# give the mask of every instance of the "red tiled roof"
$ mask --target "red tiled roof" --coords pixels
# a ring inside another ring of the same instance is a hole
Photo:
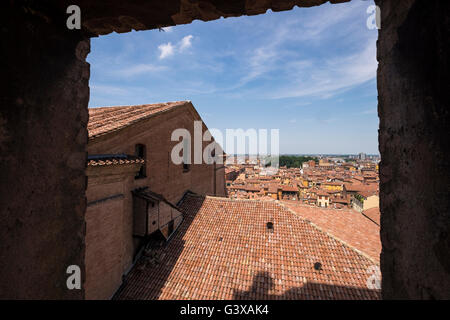
[[[145,159],[134,156],[126,155],[100,155],[94,158],[88,158],[88,160],[87,164],[89,167],[106,166],[114,165],[137,164],[145,164]],[[96,155],[94,155],[89,156],[92,157]]]
[[[282,191],[289,192],[298,192],[298,188],[293,186],[291,186],[283,185],[282,187]]]
[[[330,196],[328,192],[326,190],[320,189],[316,192],[317,197],[318,196],[323,196],[328,197]]]
[[[367,198],[373,195],[377,195],[377,191],[361,190],[363,191],[358,191],[358,195],[359,194],[365,198]]]
[[[348,209],[338,210],[329,208],[327,209],[306,206],[289,202],[282,202],[300,216],[312,222],[358,250],[364,253],[373,259],[378,263],[381,251],[380,228],[374,223],[356,211]]]
[[[357,192],[362,190],[363,189],[363,185],[359,183],[346,183],[344,184],[347,191]]]
[[[242,185],[236,185],[232,184],[234,185],[229,186],[229,189],[236,190],[246,190],[246,186]]]
[[[350,197],[348,196],[344,198],[345,197],[336,197],[336,196],[332,198],[333,203],[346,204],[346,205],[350,204]]]
[[[185,105],[191,103],[188,101],[179,101],[177,102],[173,102],[153,104],[130,106],[101,107],[99,108],[89,108],[89,119],[88,126],[89,140],[99,136],[122,129],[135,123],[151,117],[179,106]]]
[[[375,207],[375,208],[368,209],[362,212],[364,213],[361,213],[377,224],[380,225],[380,211],[379,207]]]
[[[257,192],[261,191],[262,188],[260,187],[247,185],[246,187],[245,185],[245,189],[246,191]]]
[[[342,183],[334,182],[324,182],[321,184],[325,185],[334,186],[342,186]]]
[[[150,263],[143,255],[127,276],[123,286],[116,295],[115,299],[380,299],[380,291],[367,289],[368,268],[376,264],[365,256],[274,201],[235,200],[187,195],[179,206],[184,213],[184,220],[173,238],[165,246],[154,249],[158,257],[159,264]],[[267,222],[272,222],[274,227],[272,232],[267,227]]]

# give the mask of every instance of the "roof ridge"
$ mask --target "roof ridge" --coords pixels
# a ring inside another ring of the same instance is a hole
[[[365,258],[369,260],[373,263],[378,266],[380,264],[377,262],[371,257],[365,253],[356,248],[340,238],[336,236],[325,230],[311,221],[303,217],[290,208],[285,204],[278,201],[275,202],[288,211],[292,214],[308,223],[323,233],[324,233],[330,237],[340,242],[344,245],[355,251],[357,253],[361,255]]]
[[[277,201],[278,200],[264,199],[257,199],[259,198],[253,199],[231,199],[226,197],[222,197],[216,196],[207,195],[205,196],[201,196],[199,197],[204,197],[208,199],[215,199],[230,202],[257,202],[255,203],[262,202],[273,203]]]
[[[90,118],[88,123],[89,141],[99,137],[110,134],[117,131],[122,130],[135,124],[157,116],[166,112],[169,112],[182,107],[192,105],[190,101],[186,100],[186,101],[167,102],[167,103],[152,104],[129,106],[114,106],[108,107],[90,108]],[[124,112],[123,116],[121,116],[121,111],[128,110],[128,112]],[[102,109],[102,112],[94,112],[97,110]],[[141,108],[143,115],[139,117],[140,113]],[[116,126],[112,126],[112,124],[117,124]],[[101,128],[105,128],[102,131]]]
[[[190,100],[181,100],[177,101],[160,102],[144,104],[128,105],[124,105],[106,106],[102,106],[89,108],[93,110],[97,109],[121,108],[138,107],[153,106],[151,105],[158,106],[162,106],[170,104],[181,103],[188,103],[192,101]]]
[[[379,263],[375,261],[375,259],[353,246],[348,243],[340,238],[325,230],[311,221],[300,215],[283,203],[278,200],[262,199],[232,199],[223,197],[211,196],[208,195],[204,196],[191,194],[187,194],[186,196],[191,195],[189,196],[204,197],[207,199],[218,200],[230,202],[260,202],[273,203],[284,209],[300,219],[305,222],[309,224],[320,231],[328,236],[344,245],[370,261],[376,265],[379,265]]]

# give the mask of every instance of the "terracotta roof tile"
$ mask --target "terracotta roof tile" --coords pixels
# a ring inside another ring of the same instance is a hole
[[[289,192],[298,192],[298,188],[295,186],[291,186],[283,185],[282,187],[282,191]]]
[[[190,103],[189,101],[179,101],[177,102],[172,102],[153,104],[129,106],[100,107],[98,108],[89,108],[89,120],[88,125],[89,139],[91,139],[122,129],[130,125],[174,108],[180,106]]]
[[[255,186],[247,185],[246,187],[245,185],[245,190],[248,191],[253,192],[257,192],[261,191],[262,188],[257,186]]]
[[[318,190],[316,194],[318,195],[316,196],[322,196],[329,197],[329,193],[325,190],[321,189],[319,190]]]
[[[366,254],[378,263],[381,251],[380,227],[360,213],[350,209],[346,209],[338,210],[330,208],[325,209],[323,208],[306,206],[301,204],[297,204],[292,202],[284,202],[282,203],[300,216],[310,221],[336,237],[344,241],[358,250]]]
[[[114,165],[137,164],[145,164],[145,159],[130,155],[118,154],[116,155],[112,154],[110,155],[89,155],[87,164],[89,167],[106,166]]]
[[[380,291],[367,289],[368,268],[376,264],[365,256],[274,201],[235,200],[187,195],[179,206],[184,213],[184,220],[172,240],[161,247],[154,249],[159,258],[159,264],[149,264],[144,255],[140,258],[135,266],[127,276],[123,285],[116,295],[115,299],[380,299]],[[273,231],[267,227],[267,222],[273,222]]]
[[[362,214],[371,220],[378,225],[380,225],[380,211],[379,207],[375,207],[375,208],[368,209],[364,211],[363,212]]]

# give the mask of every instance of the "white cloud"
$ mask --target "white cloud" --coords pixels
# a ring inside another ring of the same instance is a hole
[[[192,45],[191,41],[193,37],[192,35],[188,35],[188,36],[183,37],[179,44],[179,50],[182,51],[192,46]]]
[[[159,59],[163,59],[170,56],[174,55],[177,52],[181,52],[191,47],[192,43],[193,35],[188,35],[184,37],[175,45],[172,45],[170,41],[166,44],[162,44],[157,47],[160,51]]]
[[[270,60],[276,60],[277,52],[270,47],[260,47],[255,50],[249,60],[249,66],[250,68],[246,75],[240,80],[240,85],[243,85],[251,81],[268,72],[273,69],[273,63],[269,63]]]
[[[307,66],[303,72],[299,72],[294,68],[292,73],[289,76],[293,84],[276,90],[271,94],[270,98],[287,98],[311,96],[326,97],[330,97],[338,93],[345,91],[374,79],[375,79],[377,67],[376,52],[376,45],[375,41],[369,41],[367,45],[359,52],[349,55],[326,60],[317,59],[311,65]]]
[[[355,24],[360,22],[355,17],[361,14],[365,15],[365,11],[368,4],[355,2],[350,4],[337,5],[333,5],[333,7],[328,10],[318,11],[304,20],[298,20],[288,21],[287,24],[293,29],[298,28],[302,30],[302,31],[291,35],[293,39],[305,41],[305,40],[319,42],[325,37],[329,37],[331,35],[335,35],[340,32],[345,33],[355,27]]]
[[[297,44],[312,47],[316,50],[324,44],[324,40],[333,41],[337,37],[343,37],[350,46],[355,47],[361,46],[356,42],[367,41],[366,34],[361,33],[355,34],[353,30],[361,30],[360,21],[354,17],[365,14],[366,4],[354,3],[350,5],[337,5],[331,10],[316,11],[317,13],[304,16],[302,19],[296,18],[289,18],[285,22],[274,27],[270,25],[259,47],[246,53],[246,66],[242,68],[245,72],[235,87],[241,87],[252,81],[280,75],[286,75],[288,81],[278,87],[278,94],[280,98],[313,95],[324,95],[333,94],[337,90],[344,89],[364,82],[373,78],[376,70],[375,47],[375,39],[371,42],[372,48],[364,52],[341,57],[332,61],[309,56],[305,59],[307,54],[290,49]],[[334,79],[346,81],[338,84]],[[332,68],[337,69],[338,74],[334,74]],[[348,37],[348,33],[353,33],[353,37]],[[356,64],[349,60],[357,59]],[[262,24],[261,28],[268,27]],[[306,74],[310,74],[309,80]],[[295,83],[295,88],[291,85]]]
[[[159,59],[163,59],[170,56],[174,54],[174,47],[171,43],[171,42],[166,43],[168,44],[162,44],[158,46],[159,51],[160,49],[160,54]]]
[[[173,27],[164,27],[161,29],[165,32],[172,32],[173,31]]]

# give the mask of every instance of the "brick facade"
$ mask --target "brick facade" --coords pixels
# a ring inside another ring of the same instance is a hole
[[[194,121],[202,120],[190,102],[182,102],[170,105],[157,113],[151,113],[154,108],[162,109],[159,105],[143,106],[152,115],[148,118],[135,121],[130,125],[118,127],[129,119],[128,115],[123,119],[111,121],[111,113],[129,113],[136,117],[136,111],[130,112],[124,109],[110,111],[108,107],[101,110],[91,110],[91,119],[89,124],[90,136],[88,147],[88,155],[123,154],[135,154],[137,144],[145,146],[145,177],[137,179],[135,177],[140,169],[140,164],[129,164],[88,167],[88,185],[87,192],[88,206],[86,214],[86,280],[85,287],[87,299],[109,299],[121,284],[123,275],[132,265],[133,259],[144,240],[133,236],[133,198],[130,192],[138,188],[146,187],[159,194],[175,205],[187,190],[203,195],[225,195],[225,187],[224,168],[222,164],[191,164],[188,170],[183,170],[183,164],[176,165],[171,160],[172,149],[179,141],[171,141],[171,134],[176,129],[185,127],[191,134],[192,159],[194,148]],[[162,224],[167,224],[170,219],[170,207],[162,202],[160,208],[160,219],[164,220]],[[210,142],[203,142],[204,149]],[[203,132],[207,129],[203,124]]]

